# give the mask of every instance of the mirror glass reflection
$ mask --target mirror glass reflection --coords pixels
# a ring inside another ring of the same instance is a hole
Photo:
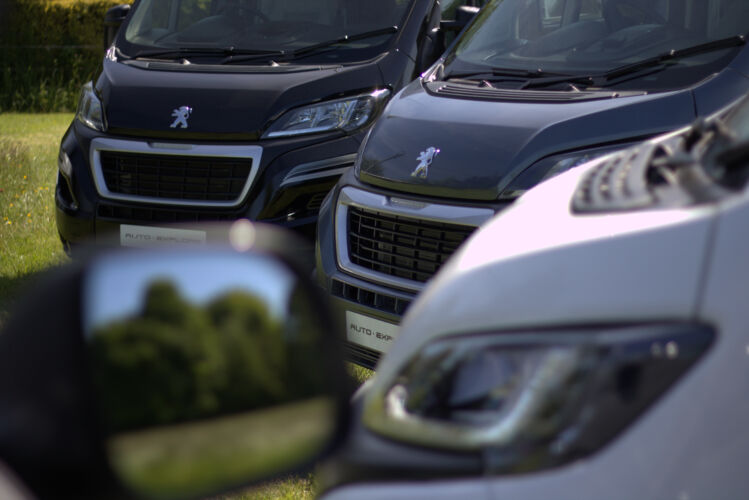
[[[331,441],[335,426],[335,397],[328,392],[322,369],[321,333],[309,289],[301,286],[295,274],[270,255],[225,252],[155,251],[114,254],[97,262],[86,278],[84,305],[84,325],[97,400],[113,469],[127,487],[151,497],[168,498],[214,492],[267,476],[313,459]]]

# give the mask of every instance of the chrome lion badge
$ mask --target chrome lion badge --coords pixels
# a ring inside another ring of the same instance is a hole
[[[434,147],[430,147],[421,152],[417,158],[420,163],[416,168],[411,174],[412,177],[416,177],[426,179],[428,175],[428,169],[431,164],[436,156],[440,153],[440,149]]]
[[[175,118],[174,122],[170,126],[170,128],[188,128],[188,123],[187,121],[192,112],[192,108],[188,106],[182,106],[179,108],[173,110],[171,116]]]

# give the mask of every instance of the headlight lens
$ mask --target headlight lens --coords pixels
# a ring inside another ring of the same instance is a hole
[[[76,115],[77,119],[90,128],[100,131],[105,131],[104,117],[102,105],[94,90],[93,83],[89,82],[83,86],[80,97]]]
[[[608,442],[672,385],[709,348],[714,335],[711,329],[700,325],[664,324],[606,329],[558,331],[543,333],[513,333],[445,338],[428,345],[406,365],[394,381],[376,381],[365,401],[364,422],[371,430],[394,439],[424,446],[463,451],[480,451],[490,457],[494,472],[537,469],[561,464],[593,452]]]
[[[390,93],[390,90],[379,90],[369,94],[329,101],[299,108],[292,110],[281,116],[265,133],[262,137],[269,138],[291,136],[336,130],[351,131],[359,128],[370,122],[377,114]]]
[[[519,196],[536,185],[561,173],[575,167],[607,154],[626,148],[634,143],[611,146],[584,150],[547,157],[535,163],[515,177],[501,193],[500,198],[513,199]]]

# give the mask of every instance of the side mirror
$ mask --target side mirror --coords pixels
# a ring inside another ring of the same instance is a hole
[[[441,30],[454,32],[456,33],[461,31],[470,23],[480,10],[480,7],[476,6],[462,5],[457,8],[454,20],[445,20],[441,21],[440,26]]]
[[[122,250],[97,256],[85,264],[79,262],[36,286],[0,335],[0,456],[39,498],[138,497],[172,499],[213,495],[281,474],[301,470],[334,450],[344,440],[350,391],[336,328],[326,303],[308,277],[279,252],[267,248],[261,250],[220,247]],[[295,244],[274,236],[280,250]],[[255,237],[262,240],[263,230],[257,227]]]
[[[422,73],[436,61],[444,51],[446,47],[444,32],[438,27],[434,27],[429,34],[425,36],[420,45],[420,48],[417,60],[417,67],[418,73]]]
[[[104,22],[104,37],[103,42],[105,51],[110,47],[117,33],[119,28],[129,13],[131,6],[128,4],[122,4],[108,9],[105,15]]]

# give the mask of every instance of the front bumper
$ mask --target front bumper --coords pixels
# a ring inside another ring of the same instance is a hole
[[[349,170],[325,199],[321,208],[317,227],[316,260],[318,282],[329,294],[342,321],[346,324],[347,348],[351,361],[373,369],[381,355],[388,350],[394,339],[388,332],[393,331],[415,297],[425,286],[425,278],[431,275],[448,254],[444,252],[438,257],[418,246],[412,248],[412,263],[422,253],[435,261],[429,265],[411,272],[395,262],[392,267],[392,273],[382,272],[383,267],[379,261],[370,266],[349,255],[348,226],[348,211],[354,208],[381,214],[388,220],[415,222],[425,221],[426,229],[416,231],[432,233],[437,224],[447,227],[464,227],[466,236],[510,203],[478,204],[450,200],[414,197],[407,194],[403,195],[363,184],[355,178],[353,170]],[[392,241],[377,241],[379,234],[369,241],[378,248],[391,252]],[[401,249],[393,252],[393,261],[399,260]]]
[[[72,166],[71,177],[59,173],[56,191],[56,213],[58,230],[63,241],[72,244],[95,241],[110,241],[123,223],[150,226],[158,226],[176,223],[196,223],[233,220],[244,218],[273,223],[297,231],[311,242],[314,237],[318,211],[323,198],[339,178],[353,163],[363,133],[350,136],[334,133],[311,138],[298,138],[246,143],[216,143],[188,144],[171,141],[150,142],[147,138],[117,137],[96,132],[74,121],[61,141],[61,154],[66,154]],[[144,150],[150,154],[164,154],[164,149],[172,149],[179,154],[179,149],[227,151],[254,151],[257,162],[249,183],[236,203],[170,203],[144,197],[130,197],[111,193],[104,187],[101,172],[92,151],[92,144],[114,144],[132,151]]]

